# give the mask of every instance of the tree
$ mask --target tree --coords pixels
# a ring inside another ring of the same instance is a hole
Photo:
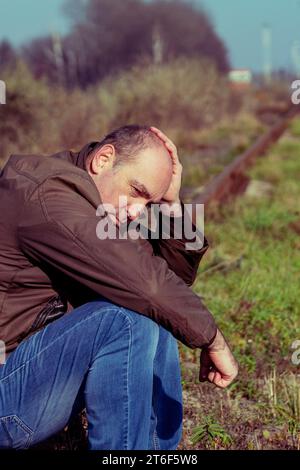
[[[164,45],[164,59],[169,60],[179,56],[191,57],[192,56],[206,56],[214,61],[219,71],[224,72],[228,70],[229,66],[226,49],[222,41],[215,32],[212,22],[207,13],[202,10],[195,8],[192,4],[179,0],[157,0],[152,2],[148,6],[149,14],[151,17],[151,29],[155,26],[159,29],[162,41]]]
[[[17,56],[16,52],[9,42],[6,40],[4,40],[0,42],[0,70],[3,71],[6,67],[10,67],[15,66],[17,58]]]
[[[78,85],[84,87],[97,82],[107,76],[130,67],[142,60],[152,61],[156,63],[168,62],[178,57],[208,57],[213,61],[220,72],[226,72],[229,66],[225,46],[216,33],[211,20],[205,12],[182,0],[155,0],[147,3],[141,0],[67,0],[64,10],[72,18],[72,28],[70,33],[62,39],[48,37],[35,40],[24,49],[24,56],[36,76],[46,75],[52,80],[72,86]]]

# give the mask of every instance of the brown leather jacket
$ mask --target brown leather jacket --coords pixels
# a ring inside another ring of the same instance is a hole
[[[50,156],[26,155],[12,155],[2,170],[0,178],[0,210],[1,214],[0,235],[0,340],[5,341],[7,353],[15,349],[22,340],[52,321],[76,307],[91,300],[103,297],[117,304],[149,317],[169,330],[180,341],[191,348],[202,347],[211,342],[216,333],[216,325],[211,314],[190,287],[194,281],[200,260],[208,247],[207,239],[199,251],[186,251],[184,239],[135,240],[130,239],[100,240],[96,234],[96,227],[99,220],[96,210],[101,201],[99,193],[91,177],[85,169],[84,160],[95,144],[90,142],[78,152],[66,151]]]

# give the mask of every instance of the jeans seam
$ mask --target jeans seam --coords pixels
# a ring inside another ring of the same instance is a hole
[[[0,416],[0,421],[5,422],[13,422],[23,430],[25,434],[25,438],[26,440],[24,446],[22,446],[23,449],[28,448],[32,440],[34,432],[30,427],[23,422],[19,416],[14,414],[15,415],[9,415],[1,417]],[[4,428],[5,431],[8,437],[11,442],[11,446],[13,447],[14,442],[7,428],[7,423]]]
[[[124,436],[125,436],[124,440],[125,442],[124,447],[127,451],[128,450],[129,420],[130,413],[129,406],[130,401],[129,400],[129,386],[128,388],[129,380],[129,371],[130,357],[132,346],[132,330],[130,326],[128,327],[129,337],[129,342],[127,355],[126,366],[125,391],[126,389],[126,404],[125,408],[126,418],[126,428]],[[131,323],[127,315],[125,314],[126,320],[127,318],[128,323]]]
[[[78,327],[82,323],[88,320],[92,316],[93,316],[98,313],[98,309],[97,311],[95,310],[96,311],[92,311],[91,315],[87,318],[83,318],[83,319],[79,321],[69,329],[61,334],[57,337],[48,345],[36,354],[22,364],[16,369],[15,369],[8,374],[8,375],[1,377],[0,382],[1,382],[9,377],[23,368],[31,361],[46,351],[51,347],[58,341],[62,339],[65,335],[70,333],[74,328]],[[102,309],[106,312],[115,310],[120,311],[121,307],[105,307]],[[52,325],[53,325],[53,323],[46,326],[41,330],[36,333],[44,332],[46,328]],[[126,318],[129,319],[129,318],[126,314]],[[34,336],[32,334],[31,338]],[[71,316],[72,312],[70,312]]]
[[[155,426],[153,434],[153,438],[154,448],[156,450],[160,450],[159,439],[158,440],[157,429],[157,417],[155,414]]]
[[[126,313],[126,309],[121,307],[117,307],[117,313],[120,313],[125,318],[129,325],[129,329],[130,329],[130,325],[133,326],[137,321],[138,320],[132,321],[132,319]],[[94,350],[95,343],[97,334],[101,326],[102,321],[98,327],[97,333],[96,333],[92,349],[93,353],[92,351],[93,362],[97,359],[97,355],[95,355]],[[107,336],[109,336],[109,334],[115,320],[115,318],[113,318],[109,328],[107,332]],[[99,347],[99,351],[102,346],[103,342],[102,342],[100,346],[97,347]]]

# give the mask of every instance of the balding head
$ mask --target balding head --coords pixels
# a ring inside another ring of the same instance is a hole
[[[114,146],[115,152],[115,158],[114,165],[117,166],[129,164],[136,161],[136,160],[141,154],[143,150],[150,148],[165,149],[165,148],[161,140],[147,126],[135,125],[128,125],[119,128],[106,135],[96,146],[91,154],[88,158],[89,162],[101,147],[109,144]]]
[[[94,180],[103,202],[112,204],[114,207],[118,207],[120,196],[126,196],[129,205],[134,204],[146,205],[150,202],[159,202],[168,189],[172,178],[172,160],[167,149],[162,141],[146,126],[131,125],[119,128],[106,136],[95,148],[87,160],[87,170]],[[130,206],[128,213],[130,217]]]

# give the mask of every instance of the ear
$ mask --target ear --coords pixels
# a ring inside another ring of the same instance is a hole
[[[110,169],[113,167],[115,159],[116,152],[115,151],[115,147],[111,144],[105,144],[96,151],[90,163],[90,171],[94,174],[99,174],[106,170]]]

